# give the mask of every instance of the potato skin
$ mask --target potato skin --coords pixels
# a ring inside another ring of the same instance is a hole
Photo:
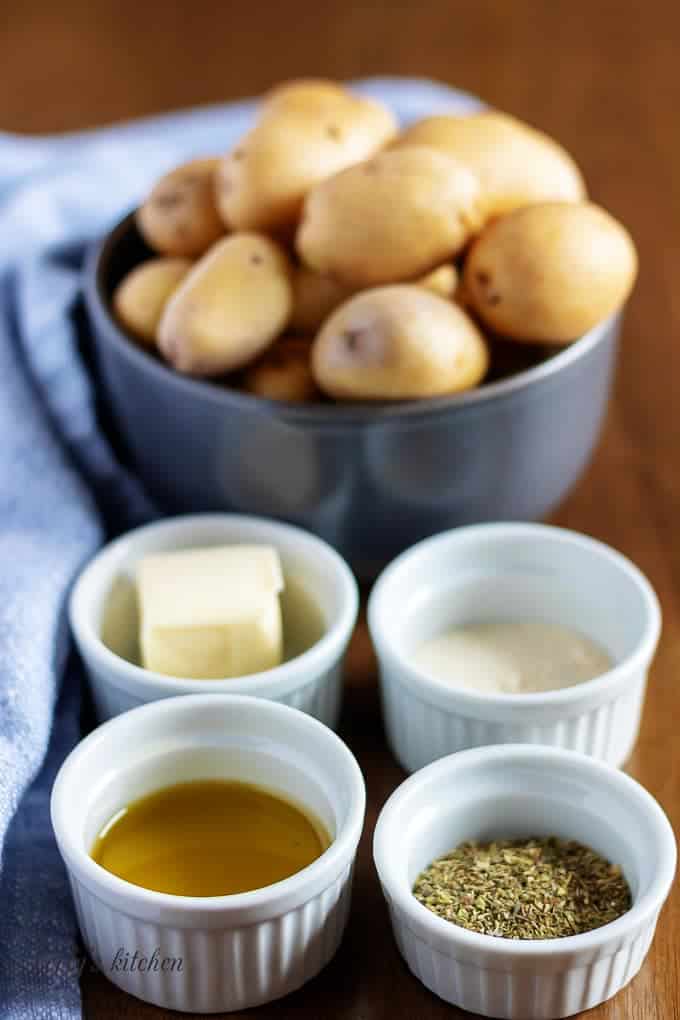
[[[191,260],[177,257],[156,257],[148,260],[132,269],[118,285],[113,295],[112,304],[117,317],[123,327],[146,345],[151,346],[155,344],[158,327],[163,310],[168,300],[191,268]]]
[[[396,122],[392,113],[380,103],[348,95],[346,99],[320,108],[313,103],[280,100],[264,108],[261,118],[247,135],[220,161],[216,181],[217,204],[224,222],[228,227],[239,230],[281,231],[297,223],[306,194],[320,181],[373,154],[396,134]]]
[[[453,299],[457,291],[459,280],[459,275],[456,266],[450,263],[444,263],[416,281],[418,285],[445,299]]]
[[[483,323],[498,334],[517,341],[559,344],[574,341],[622,306],[632,289],[637,271],[637,256],[633,242],[625,228],[601,208],[591,203],[544,203],[525,207],[491,223],[471,247],[464,269],[463,284],[466,298]]]
[[[312,372],[319,388],[331,397],[349,400],[396,400],[438,396],[455,393],[472,387],[481,381],[488,368],[488,351],[484,338],[474,323],[460,308],[417,285],[404,284],[367,290],[349,300],[334,312],[316,337],[312,349]]]
[[[319,274],[302,265],[293,270],[293,309],[290,322],[291,328],[302,333],[315,333],[334,310],[356,292],[355,288],[344,285],[332,277]],[[413,282],[445,299],[452,299],[457,289],[459,278],[456,266],[450,263],[445,263]]]
[[[297,266],[293,272],[293,307],[290,323],[291,328],[302,333],[315,333],[332,311],[352,294],[352,290],[331,277],[316,273],[304,266]]]
[[[266,399],[294,402],[310,402],[321,398],[313,377],[311,369],[311,343],[309,339],[290,335],[281,337],[255,362],[246,368],[243,375],[243,388],[248,392]]]
[[[426,118],[413,124],[394,141],[393,146],[427,145],[457,158],[476,174],[480,182],[487,218],[495,217],[529,204],[551,200],[580,201],[586,197],[586,189],[581,172],[570,155],[549,136],[510,116],[496,111],[484,111],[479,113],[460,116],[440,115]]]
[[[215,376],[242,367],[263,352],[286,327],[292,307],[292,293],[289,262],[282,248],[270,239],[257,234],[243,233],[230,236],[217,243],[193,268],[167,303],[159,325],[158,342],[162,354],[180,372],[200,376]]]
[[[302,107],[320,112],[341,104],[345,104],[357,97],[339,83],[329,79],[313,78],[302,78],[282,82],[267,92],[263,98],[263,111],[268,112],[275,109]]]
[[[136,223],[144,239],[151,248],[160,253],[171,256],[197,257],[201,255],[226,232],[218,212],[215,197],[215,173],[219,162],[218,158],[195,159],[178,167],[161,177],[154,186],[149,195],[137,211]]]
[[[428,148],[415,146],[384,152],[321,183],[308,195],[296,239],[297,251],[304,263],[317,272],[330,275],[351,287],[362,288],[417,278],[458,253],[480,225],[479,186],[472,172],[451,158]]]

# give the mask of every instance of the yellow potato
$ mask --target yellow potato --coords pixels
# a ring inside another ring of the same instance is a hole
[[[333,310],[351,295],[352,290],[330,277],[316,273],[304,266],[298,266],[294,271],[292,280],[293,288],[293,308],[290,323],[292,329],[305,333],[314,333]]]
[[[159,257],[150,259],[131,270],[118,285],[113,296],[114,311],[124,328],[149,345],[155,345],[158,326],[165,304],[192,266],[190,259],[181,258]]]
[[[242,233],[230,236],[217,243],[193,268],[167,303],[158,329],[158,344],[163,355],[180,372],[202,376],[218,375],[242,367],[263,352],[286,327],[292,307],[292,293],[289,262],[281,247],[268,238],[255,234]]]
[[[630,234],[613,218],[595,204],[556,203],[532,204],[491,223],[472,246],[466,261],[463,279],[465,294],[475,312],[488,327],[500,334],[519,341],[553,343],[572,342],[621,307],[631,291],[637,273],[637,256]]]
[[[351,287],[358,288],[417,278],[459,252],[479,226],[479,186],[475,177],[468,169],[449,157],[428,148],[415,146],[382,153],[319,184],[308,196],[296,240],[296,247],[303,261],[316,272],[330,275]]]
[[[218,212],[215,197],[215,173],[219,160],[215,158],[193,160],[178,167],[162,177],[153,188],[147,199],[139,208],[136,215],[137,226],[148,245],[156,251],[164,255],[195,257],[201,255],[226,232]]]
[[[334,312],[316,337],[312,349],[312,369],[315,380],[322,391],[335,398],[354,400],[410,399],[450,394],[473,387],[481,381],[488,369],[488,352],[484,338],[470,318],[459,307],[416,285],[389,286],[366,291],[352,298]]]
[[[297,402],[309,402],[318,399],[320,395],[313,378],[311,368],[311,345],[308,339],[292,336],[284,336],[275,342],[260,359],[244,370],[243,387],[246,391],[267,399]]]
[[[455,265],[448,263],[438,267],[416,281],[418,285],[443,298],[452,299],[456,292],[459,280],[458,272]]]
[[[549,136],[510,116],[496,111],[485,111],[480,113],[460,116],[446,115],[433,116],[417,122],[401,134],[394,142],[393,146],[427,145],[457,158],[476,174],[481,186],[487,217],[493,217],[532,203],[551,200],[580,201],[585,197],[586,191],[582,175],[570,155]]]
[[[281,230],[295,224],[299,217],[305,197],[314,185],[348,166],[373,154],[396,133],[396,121],[387,108],[371,100],[350,97],[326,109],[319,110],[313,104],[281,102],[265,109],[261,118],[235,148],[221,160],[217,175],[217,203],[224,222],[233,229]]]

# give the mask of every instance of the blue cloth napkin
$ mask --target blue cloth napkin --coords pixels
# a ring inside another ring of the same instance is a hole
[[[63,604],[77,571],[107,536],[151,517],[156,513],[138,481],[117,462],[98,425],[94,395],[81,358],[78,307],[82,258],[85,247],[142,197],[158,174],[191,156],[225,151],[250,124],[255,103],[248,101],[145,120],[100,131],[45,138],[26,138],[0,134],[0,526],[0,1017],[10,1020],[73,1020],[80,1015],[78,938],[65,873],[58,856],[49,821],[49,795],[55,772],[80,735],[81,673],[70,648]],[[420,80],[376,79],[356,84],[363,93],[382,98],[394,108],[403,124],[431,112],[477,108],[476,100],[440,85]]]

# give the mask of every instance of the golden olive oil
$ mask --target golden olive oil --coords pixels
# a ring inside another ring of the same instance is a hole
[[[96,839],[91,851],[92,858],[108,871],[134,884],[154,891],[187,896],[217,896],[245,892],[269,885],[296,873],[317,859],[330,844],[331,840],[321,823],[292,803],[255,785],[226,780],[199,780],[168,787],[143,797],[127,806],[105,825]]]

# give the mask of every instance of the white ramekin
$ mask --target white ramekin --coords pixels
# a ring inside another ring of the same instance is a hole
[[[290,993],[318,973],[333,956],[341,939],[349,910],[353,864],[364,818],[365,790],[362,774],[352,753],[330,729],[303,712],[259,698],[214,694],[165,699],[137,708],[100,726],[67,757],[54,784],[51,809],[55,836],[69,876],[82,937],[94,962],[113,983],[139,998],[168,1009],[197,1012],[231,1011],[260,1004]],[[142,889],[107,872],[88,855],[100,827],[125,805],[151,791],[181,781],[218,777],[252,782],[293,799],[314,813],[325,825],[334,839],[326,852],[308,867],[281,882],[247,893],[218,897],[181,897]],[[135,954],[148,960],[143,968],[134,966]]]
[[[676,863],[676,846],[671,826],[659,805],[639,784],[618,770],[579,753],[532,745],[508,745],[469,750],[443,758],[409,777],[390,797],[380,813],[374,835],[374,860],[388,906],[397,946],[413,974],[440,998],[474,1014],[510,1020],[551,1020],[582,1012],[613,996],[637,974],[652,942],[658,915],[671,887]],[[435,859],[463,841],[529,837],[533,835],[554,835],[582,842],[621,866],[634,894],[632,909],[615,921],[592,932],[555,940],[513,940],[474,933],[436,916],[413,897],[412,886],[419,873]]]
[[[619,767],[627,760],[637,738],[648,670],[660,635],[661,615],[657,597],[645,577],[629,560],[606,545],[578,533],[538,524],[499,523],[464,527],[425,540],[397,558],[380,576],[369,600],[368,621],[379,664],[384,719],[391,748],[403,767],[411,772],[453,751],[492,744],[535,743],[581,751]],[[408,654],[421,642],[457,623],[535,618],[569,626],[591,637],[608,651],[616,665],[596,679],[566,689],[521,695],[480,693],[434,680],[411,664]]]
[[[343,657],[355,623],[358,609],[357,583],[347,564],[327,543],[299,528],[264,518],[228,514],[184,515],[138,528],[106,546],[83,570],[74,587],[70,601],[70,624],[88,674],[97,718],[101,721],[149,701],[180,694],[225,692],[250,695],[279,701],[307,712],[333,728],[337,723],[341,701]],[[117,599],[120,614],[128,628],[130,648],[134,646],[136,622],[133,578],[137,562],[146,554],[177,549],[231,543],[271,543],[280,553],[284,575],[294,578],[317,604],[325,623],[325,631],[319,641],[300,655],[271,670],[244,677],[207,681],[171,677],[149,671],[110,650],[100,636],[108,599]]]

